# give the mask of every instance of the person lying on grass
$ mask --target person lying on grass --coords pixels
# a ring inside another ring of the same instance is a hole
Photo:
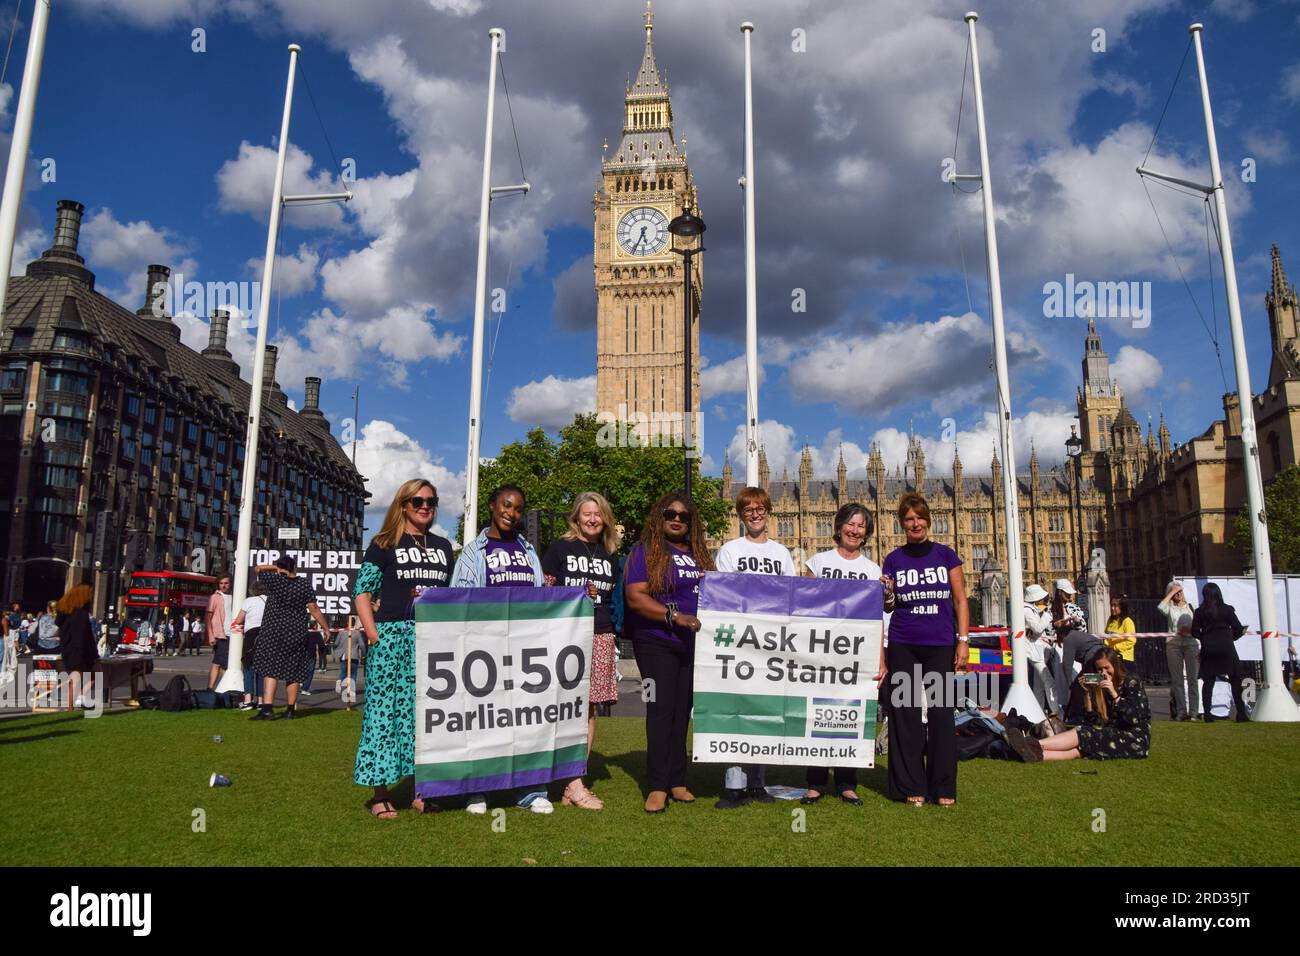
[[[1151,710],[1147,696],[1138,676],[1126,670],[1122,656],[1115,649],[1105,648],[1091,658],[1078,679],[1085,692],[1084,705],[1085,723],[1077,728],[1036,741],[1015,728],[1009,728],[1006,735],[1009,745],[1027,762],[1074,759],[1082,756],[1097,759],[1144,758],[1149,754]]]

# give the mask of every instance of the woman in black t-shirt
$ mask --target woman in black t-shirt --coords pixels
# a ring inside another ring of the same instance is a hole
[[[594,492],[585,492],[576,496],[568,518],[568,531],[548,548],[541,563],[547,584],[553,586],[583,586],[594,603],[594,631],[590,673],[589,701],[588,758],[594,740],[597,706],[607,707],[617,701],[618,691],[615,664],[615,637],[611,599],[619,577],[617,556],[618,532],[611,508],[603,496]],[[587,788],[581,778],[575,778],[564,791],[563,804],[598,810],[604,803]]]
[[[388,793],[389,786],[414,773],[415,703],[415,634],[412,607],[414,598],[426,587],[445,587],[449,584],[452,552],[449,540],[431,532],[439,500],[433,484],[418,478],[403,483],[391,503],[381,529],[367,549],[352,595],[367,640],[366,699],[354,775],[355,783],[375,788],[369,811],[380,819],[394,819],[397,813]],[[437,811],[437,806],[417,798],[411,803],[416,812]],[[379,596],[379,610],[374,610],[373,597]]]

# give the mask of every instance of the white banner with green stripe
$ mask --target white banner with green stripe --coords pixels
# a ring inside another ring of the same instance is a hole
[[[844,579],[820,579],[712,572],[701,581],[698,613],[702,626],[696,637],[694,674],[693,759],[699,762],[872,768],[878,695],[875,678],[881,660],[883,625],[883,591],[879,582]]]
[[[583,587],[430,588],[414,604],[416,628],[416,794],[425,798],[507,789],[572,779],[585,773],[587,752],[589,667],[593,634],[593,606]]]

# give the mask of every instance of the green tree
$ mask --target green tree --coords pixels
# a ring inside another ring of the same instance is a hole
[[[518,484],[527,494],[527,507],[541,510],[540,544],[544,547],[566,530],[565,517],[576,493],[596,490],[608,499],[617,521],[624,527],[623,552],[627,552],[638,539],[649,508],[662,495],[682,488],[684,482],[683,449],[671,447],[641,447],[635,444],[635,434],[617,424],[602,424],[591,414],[581,415],[559,432],[558,441],[550,438],[541,427],[529,430],[523,440],[506,444],[494,460],[481,465],[478,498],[478,528],[488,522],[488,496],[493,488],[503,484]],[[718,536],[726,530],[731,503],[721,498],[721,479],[701,476],[695,459],[692,494],[708,534]]]
[[[1292,465],[1276,474],[1265,490],[1265,507],[1271,559],[1274,573],[1300,573],[1300,466]],[[1232,544],[1249,557],[1252,551],[1249,524],[1249,509],[1247,505],[1238,513],[1235,523]]]

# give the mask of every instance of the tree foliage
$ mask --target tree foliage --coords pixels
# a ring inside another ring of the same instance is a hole
[[[648,510],[661,495],[684,488],[684,451],[678,447],[643,447],[617,439],[631,434],[630,429],[599,422],[595,415],[581,415],[559,432],[558,440],[550,438],[541,427],[528,431],[523,440],[506,444],[494,460],[481,464],[478,497],[478,528],[488,522],[488,498],[492,489],[503,484],[517,484],[526,492],[528,509],[537,508],[541,513],[539,543],[543,548],[566,530],[565,518],[575,495],[584,491],[597,491],[608,499],[617,522],[623,526],[623,552],[629,550],[639,537]],[[705,524],[706,533],[716,537],[725,533],[731,502],[721,497],[721,479],[701,476],[694,459],[692,496]]]
[[[1265,508],[1273,571],[1277,573],[1300,573],[1300,465],[1292,465],[1276,474],[1265,490]],[[1252,551],[1249,524],[1249,505],[1238,513],[1235,523],[1232,544],[1249,557]]]

